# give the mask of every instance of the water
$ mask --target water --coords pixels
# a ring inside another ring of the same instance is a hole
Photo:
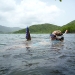
[[[57,41],[51,41],[49,35],[50,34],[31,34],[32,40],[28,42],[27,42],[25,38],[25,34],[0,34],[0,75],[75,75],[75,34],[66,34],[64,35],[65,39],[63,42]]]

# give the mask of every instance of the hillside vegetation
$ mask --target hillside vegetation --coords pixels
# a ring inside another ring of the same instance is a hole
[[[67,29],[69,34],[70,33],[75,33],[75,20],[73,21],[71,21],[71,22],[67,24],[62,26],[61,29],[62,33],[63,32]]]
[[[30,33],[50,33],[55,30],[61,30],[64,34],[65,30],[68,30],[69,33],[75,33],[75,20],[73,21],[72,21],[69,23],[60,27],[60,26],[55,25],[46,23],[47,24],[41,24],[33,25],[29,27],[30,31]],[[13,33],[25,33],[26,31],[26,29],[24,29],[20,30]]]
[[[20,30],[22,28],[16,27],[8,27],[0,25],[0,34],[3,33],[8,33]]]
[[[60,29],[60,26],[55,25],[51,24],[39,24],[37,25],[33,25],[29,27],[30,31],[30,33],[50,33],[55,30]],[[20,30],[13,33],[25,33],[26,31],[26,29],[24,29]]]

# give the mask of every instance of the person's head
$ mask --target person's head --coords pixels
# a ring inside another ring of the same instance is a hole
[[[56,34],[56,36],[62,36],[64,34],[62,33],[58,33],[60,34]]]
[[[63,35],[61,31],[59,30],[55,30],[55,32],[54,30],[52,34],[59,36]]]

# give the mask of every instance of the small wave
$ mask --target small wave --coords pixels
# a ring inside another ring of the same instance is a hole
[[[5,44],[0,44],[1,45],[7,45]]]

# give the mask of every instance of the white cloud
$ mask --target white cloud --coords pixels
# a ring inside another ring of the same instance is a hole
[[[12,26],[19,27],[24,27],[29,26],[33,24],[46,23],[53,23],[57,17],[61,14],[63,10],[59,9],[58,7],[54,5],[50,5],[50,6],[45,3],[40,1],[41,0],[21,0],[19,4],[17,4],[15,0],[0,0],[0,24],[2,25],[6,25],[12,27]]]

